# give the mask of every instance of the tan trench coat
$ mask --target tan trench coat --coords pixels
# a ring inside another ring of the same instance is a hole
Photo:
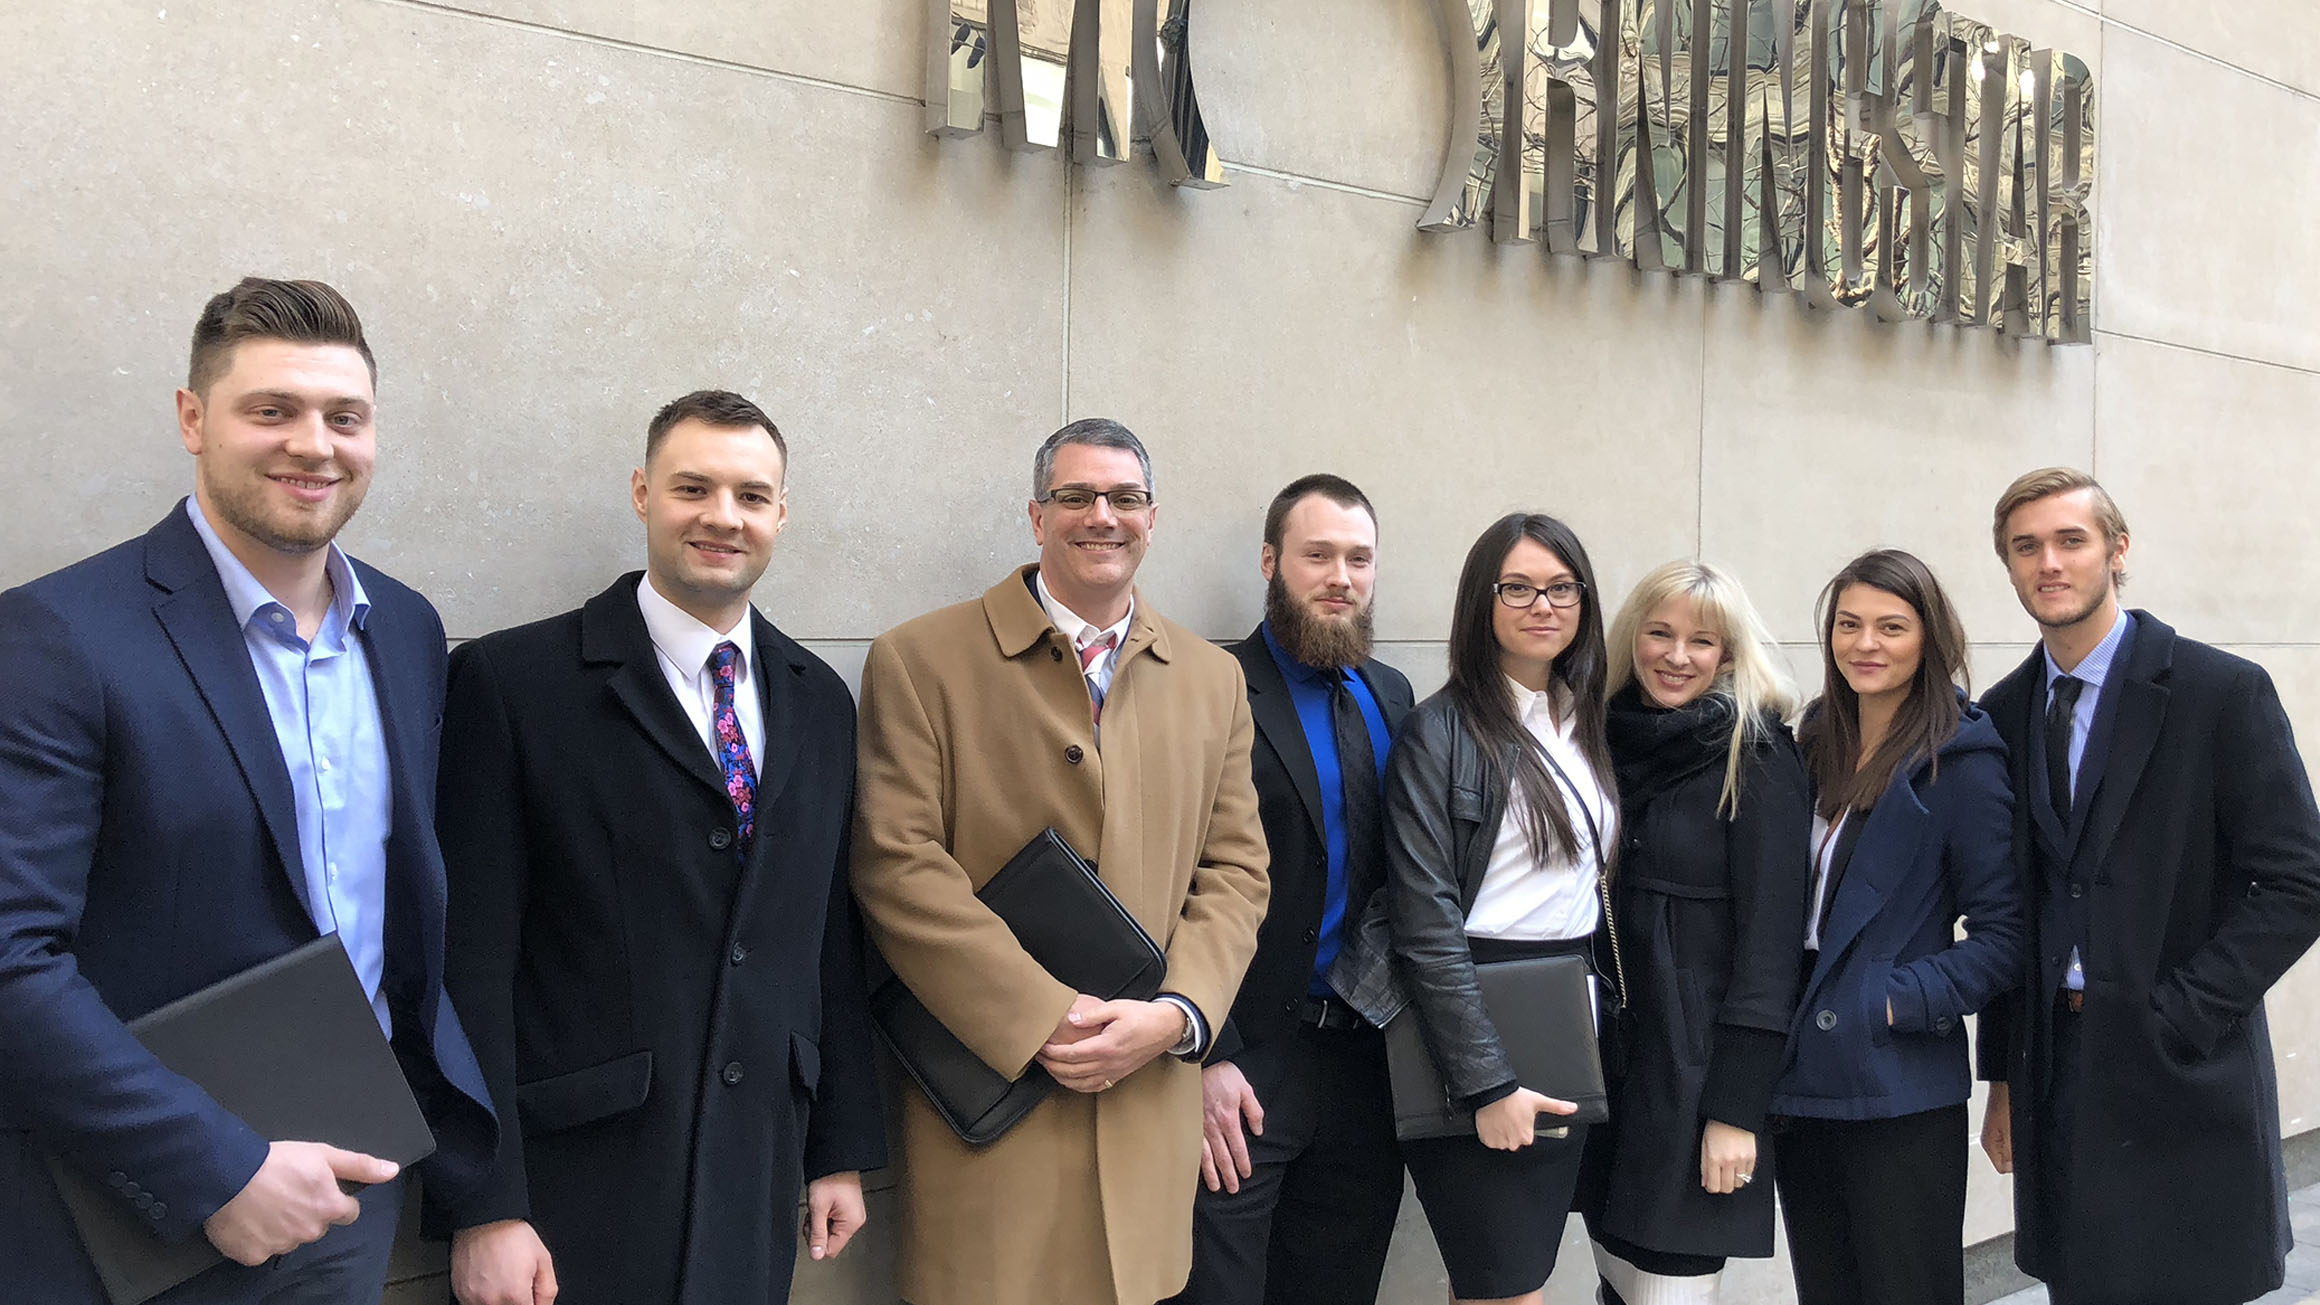
[[[1046,825],[1097,863],[1102,880],[1168,953],[1167,989],[1193,1001],[1213,1030],[1221,1026],[1250,957],[1267,898],[1266,853],[1250,771],[1252,726],[1239,665],[1221,649],[1154,614],[1140,598],[1106,699],[1099,750],[1085,680],[1030,588],[1026,566],[974,600],[909,621],[872,644],[863,678],[853,883],[871,936],[901,978],[979,1057],[1010,1076],[1026,1067],[1076,996],[1032,961],[973,891]],[[914,1305],[1011,1305],[1055,1301],[1146,1305],[1181,1288],[1189,1274],[1191,1216],[1201,1137],[1200,1068],[1163,1055],[1101,1095],[1059,1090],[1005,1137],[982,1149],[958,1141],[912,1083],[900,1086],[901,1294]]]

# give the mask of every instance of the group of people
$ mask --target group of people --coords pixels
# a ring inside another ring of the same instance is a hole
[[[912,1305],[1374,1301],[1408,1173],[1461,1302],[1540,1302],[1570,1211],[1583,1214],[1605,1305],[1713,1301],[1726,1259],[1772,1254],[1776,1188],[1802,1305],[1959,1302],[1972,1066],[1993,1084],[1980,1145],[2015,1181],[2018,1259],[2064,1305],[2235,1305],[2280,1285],[2290,1239],[2264,994],[2320,933],[2320,817],[2275,689],[2262,670],[2119,604],[2130,535],[2115,503],[2083,472],[2032,471],[1998,498],[1992,540],[2040,641],[1986,696],[1968,697],[1965,632],[1930,568],[1891,548],[1854,558],[1821,591],[1819,691],[1804,703],[1738,581],[1708,562],[1670,561],[1614,605],[1566,523],[1514,513],[1482,530],[1455,582],[1445,688],[1424,700],[1371,649],[1381,523],[1356,485],[1317,473],[1272,499],[1258,555],[1265,619],[1222,649],[1156,612],[1134,586],[1159,510],[1150,456],[1116,421],[1073,421],[1037,449],[1027,512],[1038,560],[872,644],[859,693],[750,604],[787,515],[785,438],[746,397],[701,390],[657,413],[629,487],[647,562],[574,611],[446,648],[427,600],[336,547],[378,453],[374,362],[352,306],[321,282],[247,279],[204,307],[175,411],[196,487],[147,534],[0,596],[0,1284],[10,1300],[105,1299],[49,1166],[81,1170],[170,1243],[205,1237],[226,1261],[157,1298],[166,1305],[377,1300],[407,1178],[385,1159],[258,1133],[146,1051],[127,1020],[335,932],[437,1139],[422,1188],[462,1305],[783,1301],[797,1254],[836,1256],[865,1222],[861,1171],[898,1162],[900,1293]],[[1043,829],[1075,848],[1166,955],[1163,989],[1146,1001],[1074,991],[1035,961],[977,890]],[[1575,955],[1595,970],[1609,1119],[1591,1128],[1516,1075],[1477,976],[1495,963]],[[891,972],[973,1056],[1008,1079],[1044,1074],[1055,1090],[998,1140],[965,1142],[909,1077],[881,1083],[869,974]],[[1472,1134],[1397,1141],[1384,1028],[1410,1020]]]

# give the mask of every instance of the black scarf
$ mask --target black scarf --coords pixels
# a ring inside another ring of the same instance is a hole
[[[1711,767],[1720,767],[1726,759],[1735,717],[1735,703],[1727,696],[1711,692],[1675,709],[1663,707],[1650,699],[1636,682],[1630,681],[1607,703],[1606,734],[1623,807],[1629,823],[1660,794]]]

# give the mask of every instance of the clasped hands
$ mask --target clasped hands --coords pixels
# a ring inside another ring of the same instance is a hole
[[[1094,1093],[1107,1090],[1182,1040],[1187,1022],[1182,1009],[1169,1002],[1125,1000],[1105,1001],[1080,993],[1048,1042],[1042,1046],[1034,1059],[1059,1083],[1075,1092]]]

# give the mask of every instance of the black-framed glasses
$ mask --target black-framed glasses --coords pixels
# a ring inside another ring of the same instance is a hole
[[[1491,586],[1501,604],[1514,609],[1528,609],[1543,595],[1550,606],[1561,609],[1573,607],[1581,601],[1585,592],[1584,582],[1566,579],[1541,587],[1524,582],[1501,582]]]
[[[1067,511],[1080,512],[1092,509],[1099,498],[1107,500],[1115,513],[1128,514],[1150,509],[1156,501],[1151,492],[1141,488],[1130,487],[1101,491],[1090,488],[1073,486],[1051,490],[1037,501],[1054,505]]]

